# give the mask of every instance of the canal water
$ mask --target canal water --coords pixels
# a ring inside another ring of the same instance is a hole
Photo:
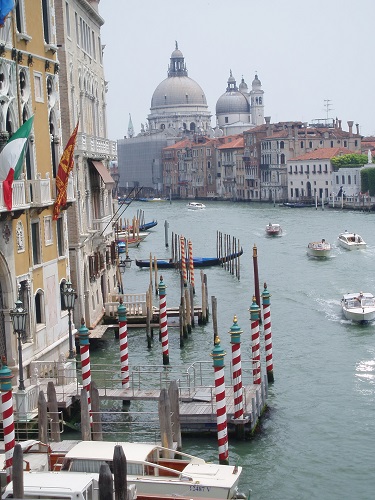
[[[230,363],[231,351],[229,330],[235,314],[243,331],[241,349],[243,359],[250,359],[251,347],[249,311],[254,291],[252,250],[257,245],[260,284],[267,283],[271,298],[271,312],[275,382],[269,389],[268,408],[258,432],[252,439],[242,442],[229,440],[229,463],[242,465],[241,491],[252,490],[251,499],[372,499],[375,495],[375,468],[373,456],[375,439],[375,330],[373,324],[357,325],[343,318],[340,307],[342,293],[363,291],[375,293],[375,214],[318,208],[293,209],[266,204],[260,205],[239,203],[207,202],[205,211],[188,211],[185,202],[133,203],[124,211],[124,217],[131,219],[139,209],[144,210],[146,222],[157,218],[158,224],[139,247],[128,251],[132,259],[149,258],[150,252],[159,258],[170,258],[172,232],[192,240],[194,256],[215,256],[217,230],[239,239],[244,251],[241,261],[241,281],[220,267],[206,269],[209,296],[217,297],[219,335],[222,347],[227,351],[226,364]],[[209,361],[213,345],[213,328],[211,320],[206,326],[195,328],[182,350],[179,346],[178,330],[170,330],[169,339],[170,364],[187,366],[198,360]],[[156,337],[152,349],[147,349],[145,331],[130,329],[129,334],[129,361],[131,365],[162,363],[161,347]],[[207,460],[218,461],[216,438],[183,437],[183,451],[202,456]],[[149,271],[137,268],[134,263],[124,276],[124,293],[144,293],[149,283]],[[91,355],[91,363],[113,364],[118,352],[118,345],[111,335]],[[360,234],[367,243],[367,249],[360,251],[347,251],[337,246],[337,235],[346,229]],[[306,256],[307,242],[323,239],[335,245],[331,259],[319,261]],[[167,307],[179,305],[180,284],[177,271],[167,270],[162,274],[167,287]],[[281,237],[271,238],[265,235],[265,226],[270,222],[282,224],[283,232]],[[196,304],[200,305],[200,274],[196,270]],[[168,221],[169,249],[165,245],[165,221]]]

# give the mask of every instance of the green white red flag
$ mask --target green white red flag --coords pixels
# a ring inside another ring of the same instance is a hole
[[[0,153],[0,180],[3,184],[3,194],[4,202],[9,211],[12,210],[12,202],[13,180],[18,180],[21,174],[23,163],[28,144],[28,138],[32,128],[34,116],[32,116],[12,135]]]

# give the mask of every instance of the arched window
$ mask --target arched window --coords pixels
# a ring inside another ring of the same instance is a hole
[[[35,317],[37,325],[40,324],[45,324],[45,320],[44,301],[44,293],[40,288],[35,295]]]

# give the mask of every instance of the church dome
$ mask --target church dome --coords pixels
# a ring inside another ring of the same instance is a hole
[[[173,106],[207,106],[207,103],[205,95],[199,84],[187,76],[173,76],[165,79],[158,85],[153,94],[151,102],[151,109]]]
[[[257,74],[256,74],[254,79],[252,83],[252,87],[260,87],[261,85],[261,81],[259,79]]]
[[[223,94],[218,100],[216,106],[216,114],[244,113],[250,113],[250,106],[248,101],[246,97],[242,93],[238,91],[228,91]]]

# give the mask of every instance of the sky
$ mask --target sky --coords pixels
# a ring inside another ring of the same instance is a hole
[[[336,118],[342,121],[343,130],[348,130],[347,121],[351,120],[359,124],[360,133],[365,136],[375,135],[375,66],[373,57],[375,44],[375,0],[315,0],[311,2],[288,0],[100,0],[99,11],[105,22],[101,30],[102,43],[104,47],[104,66],[105,78],[108,82],[107,105],[108,136],[112,140],[122,139],[127,133],[130,113],[135,133],[139,133],[150,112],[151,99],[155,89],[167,76],[168,65],[176,40],[185,60],[189,76],[203,88],[214,127],[216,102],[226,90],[230,69],[239,86],[242,76],[250,89],[254,75],[258,74],[264,93],[264,116],[271,116],[271,122],[294,120],[311,123],[313,119]]]

